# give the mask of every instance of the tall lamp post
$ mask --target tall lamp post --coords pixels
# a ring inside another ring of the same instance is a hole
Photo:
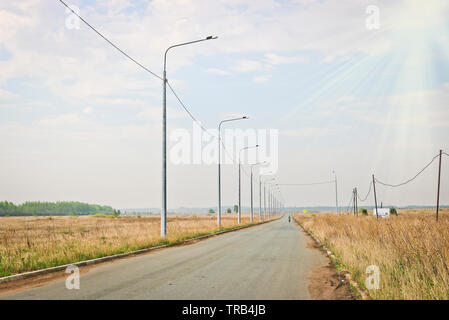
[[[262,212],[262,186],[261,175],[259,175],[259,221],[261,220]],[[264,187],[264,207],[265,205],[265,185]],[[271,171],[267,173],[265,174],[268,175],[272,174],[272,171]],[[265,218],[265,211],[267,210],[264,210],[264,220]]]
[[[251,146],[242,148],[239,152],[238,174],[238,179],[239,183],[238,190],[239,194],[238,199],[238,224],[241,224],[241,153],[242,151],[254,148],[258,148],[259,145],[254,145],[256,146]],[[252,221],[252,215],[251,217],[251,223]]]
[[[251,189],[250,187],[251,195],[251,224],[253,221],[253,167],[267,163],[267,161],[263,161],[263,162],[256,163],[251,165]],[[259,204],[259,222],[261,218],[261,213],[260,202]],[[260,199],[260,182],[260,178],[259,181],[259,201]]]
[[[266,215],[267,211],[266,204],[266,183],[272,181],[273,181],[276,179],[274,178],[267,180],[263,182],[264,188],[264,220],[266,220]]]
[[[249,119],[249,117],[245,116],[242,117],[223,120],[219,123],[218,130],[218,207],[217,222],[218,228],[221,228],[221,127],[223,123],[228,122],[241,120],[245,119]]]
[[[209,36],[205,38],[198,40],[182,43],[171,46],[166,50],[164,55],[163,86],[163,104],[162,115],[163,119],[162,126],[162,200],[161,223],[161,237],[165,238],[167,234],[166,226],[167,218],[167,178],[166,149],[166,137],[167,133],[166,126],[166,88],[167,84],[166,69],[167,54],[169,50],[173,48],[191,44],[211,40],[219,38],[215,36]]]
[[[337,179],[337,176],[335,172],[336,171],[332,171],[334,175],[335,189],[336,205],[336,212],[337,216],[339,214],[338,197]]]
[[[275,198],[273,193],[272,190],[273,187],[278,187],[277,184],[273,184],[271,183],[268,189],[269,197],[269,219],[274,215],[275,203]],[[274,178],[271,180],[275,180]]]

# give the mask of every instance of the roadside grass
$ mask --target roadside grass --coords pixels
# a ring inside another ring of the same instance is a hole
[[[354,280],[375,299],[449,299],[449,209],[443,209],[440,213],[439,222],[435,221],[435,210],[398,210],[399,216],[393,216],[388,219],[377,219],[371,216],[355,216],[351,215],[319,214],[312,216],[300,213],[294,215],[295,219],[301,223],[306,230],[310,230],[315,236],[333,252],[337,259],[351,274]],[[379,267],[380,273],[380,286],[378,290],[372,289],[368,290],[365,285],[366,269],[369,265],[375,265]]]
[[[110,215],[98,213],[99,214],[89,215],[88,216],[88,217],[99,218],[119,218],[119,216]]]
[[[176,215],[169,215],[167,221],[167,239],[160,238],[160,216],[123,216],[119,219],[114,219],[108,216],[95,216],[63,217],[6,217],[0,218],[0,277],[62,265],[117,254],[163,245],[174,245],[182,243],[186,240],[197,237],[220,232],[238,227],[236,215],[223,215],[222,220],[222,228],[218,229],[216,225],[216,216],[180,214]],[[250,225],[250,219],[249,214],[243,214],[241,226]],[[253,225],[259,222],[256,214]]]

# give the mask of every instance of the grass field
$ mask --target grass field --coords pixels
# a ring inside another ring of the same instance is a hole
[[[0,217],[0,276],[4,276],[66,264],[155,246],[168,243],[173,244],[192,237],[218,232],[216,215],[183,215],[169,215],[167,221],[167,232],[168,236],[166,240],[160,239],[160,219],[159,215],[151,216],[126,216],[117,218],[82,216],[78,217]],[[237,227],[237,216],[233,214],[224,214],[222,218],[222,229]],[[249,224],[250,220],[249,214],[242,214],[242,225]],[[255,215],[254,223],[258,223],[258,215]]]
[[[326,214],[295,214],[294,218],[310,231],[335,254],[337,258],[353,276],[355,281],[365,289],[366,269],[369,265],[377,265],[380,270],[380,289],[367,291],[375,299],[449,299],[449,210],[445,209],[440,212],[439,222],[435,222],[435,210],[399,210],[399,216],[378,220],[371,216],[362,216]]]

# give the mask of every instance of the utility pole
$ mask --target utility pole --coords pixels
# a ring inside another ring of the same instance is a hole
[[[161,223],[161,237],[166,239],[167,233],[167,183],[166,184],[167,176],[166,153],[166,137],[167,133],[166,126],[166,89],[167,83],[165,61],[167,59],[164,59],[163,84],[163,106],[162,115],[163,119],[162,130],[162,200]],[[165,55],[166,58],[167,51]]]
[[[272,217],[273,211],[273,195],[270,187],[269,189],[269,205],[270,203],[269,208],[269,221]]]
[[[264,220],[266,220],[267,210],[267,203],[268,205],[268,211],[269,209],[269,199],[265,199],[267,198],[267,193],[266,186],[267,182],[269,182],[275,180],[274,178],[272,179],[271,179],[264,181],[264,199]],[[267,174],[271,174],[271,170],[270,172]],[[269,197],[269,194],[268,195]]]
[[[264,222],[266,219],[266,186],[264,182]]]
[[[436,217],[436,221],[438,221],[439,212],[439,208],[440,192],[441,173],[442,155],[442,150],[440,150],[439,157],[439,164],[438,179],[438,183],[437,200]]]
[[[239,185],[238,190],[239,194],[238,199],[238,223],[240,226],[241,222],[241,165],[240,160],[239,158],[238,173],[238,179]]]
[[[166,227],[167,223],[167,180],[166,149],[166,141],[167,129],[166,123],[167,119],[166,114],[166,96],[167,76],[166,78],[167,54],[170,49],[177,47],[210,40],[217,39],[217,36],[209,36],[203,39],[187,42],[174,45],[167,48],[164,55],[163,76],[163,97],[162,120],[162,199],[161,222],[161,237],[166,239],[167,231]]]
[[[262,209],[261,208],[262,202],[261,198],[262,200],[261,193],[261,177],[259,174],[259,223],[261,220],[261,213]]]
[[[335,191],[336,207],[336,215],[340,214],[339,213],[338,198],[338,191],[337,180],[337,176],[335,172],[336,171],[333,171],[335,179],[334,182],[335,180]]]
[[[355,192],[355,188],[353,188],[353,215],[356,216],[356,203],[355,196],[356,198]]]
[[[356,186],[355,191],[355,198],[356,212],[358,216],[358,190]]]
[[[251,166],[251,170],[250,185],[251,185],[250,188],[251,197],[250,198],[251,204],[251,208],[250,223],[253,223],[253,177],[252,168]]]
[[[271,218],[272,203],[271,202],[271,191],[269,187],[268,189],[268,220],[272,219]]]
[[[372,175],[373,179],[374,195],[375,201],[376,217],[378,220],[378,213],[377,198],[376,189],[375,178],[374,174]]]
[[[221,127],[224,122],[237,121],[237,120],[250,119],[246,116],[245,116],[238,118],[234,118],[220,121],[219,125],[218,126],[218,203],[217,222],[218,228],[221,228]],[[238,209],[240,210],[240,204]]]
[[[241,224],[241,152],[252,148],[258,148],[258,144],[254,146],[246,147],[242,148],[239,152],[239,163],[238,167],[239,171],[239,185],[238,189],[239,193],[238,198],[239,207],[238,214],[238,224]],[[252,222],[252,209],[251,211],[251,224]],[[252,170],[251,172],[251,184],[252,182]]]

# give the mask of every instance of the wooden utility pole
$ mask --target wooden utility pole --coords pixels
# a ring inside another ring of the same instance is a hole
[[[354,187],[353,192],[353,213],[355,217],[356,213],[356,201],[355,196],[356,198],[355,189]]]
[[[377,198],[376,191],[375,178],[374,174],[372,175],[373,179],[374,195],[375,201],[376,217],[378,220],[378,213]]]
[[[440,191],[441,172],[442,154],[442,150],[440,150],[439,157],[439,166],[438,179],[438,183],[437,200],[436,217],[436,221],[438,221],[439,209]]]
[[[356,212],[358,216],[358,191],[356,187],[355,190],[355,196]]]

